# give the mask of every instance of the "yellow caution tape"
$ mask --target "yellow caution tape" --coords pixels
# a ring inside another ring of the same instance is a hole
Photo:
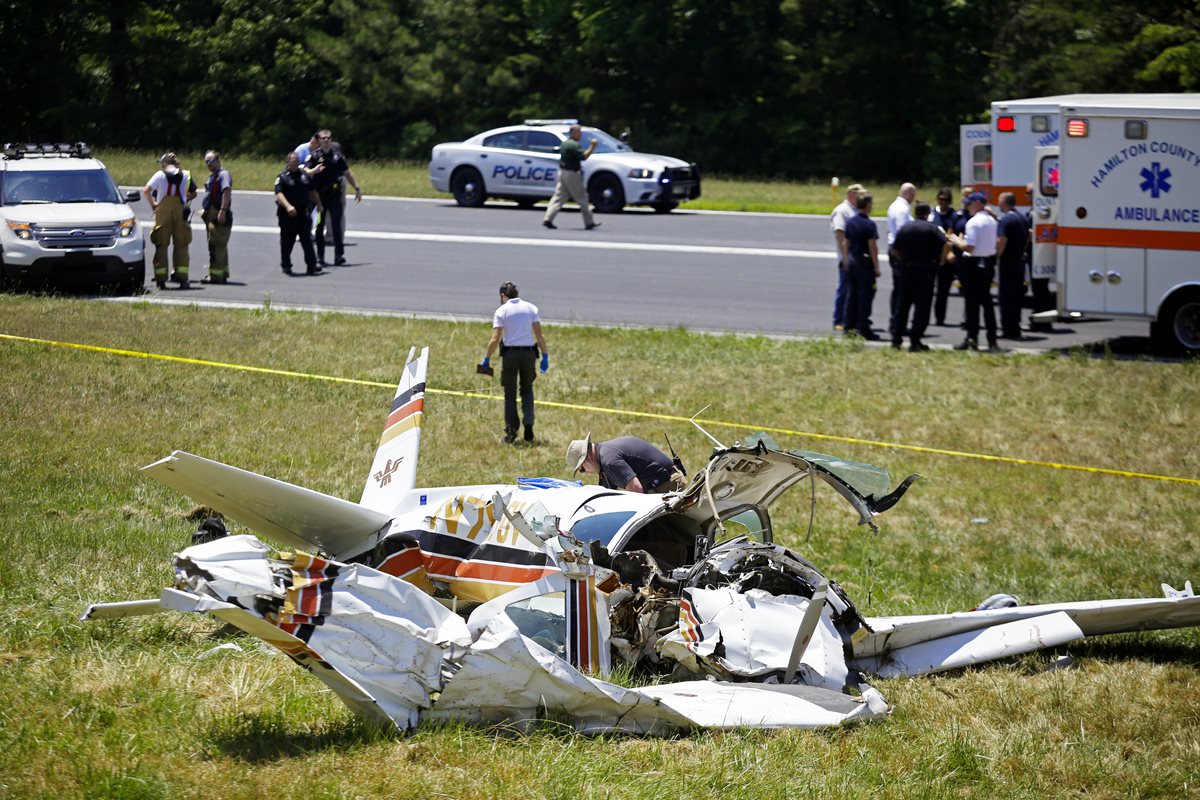
[[[878,441],[773,427],[756,426],[730,421],[696,418],[696,422],[704,425],[809,438],[828,441],[1011,464],[1066,470],[1200,486],[1200,479],[1067,464]],[[393,389],[395,384],[307,373],[147,352],[0,334],[0,339],[76,349],[85,351],[297,378]],[[537,406],[690,424],[692,418],[666,414],[625,410],[543,400],[536,400]],[[476,392],[426,388],[427,393],[494,401],[502,399],[494,395]]]

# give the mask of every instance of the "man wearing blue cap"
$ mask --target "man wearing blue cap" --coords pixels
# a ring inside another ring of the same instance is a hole
[[[960,275],[963,281],[967,335],[965,339],[954,349],[965,350],[978,350],[979,313],[982,306],[989,351],[998,350],[996,318],[991,296],[991,284],[995,277],[997,229],[997,221],[986,209],[986,196],[979,191],[968,196],[968,212],[972,215],[967,223],[964,237],[952,234],[946,237],[964,252],[964,262]]]

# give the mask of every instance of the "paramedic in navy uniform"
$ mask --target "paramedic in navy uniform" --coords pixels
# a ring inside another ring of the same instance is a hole
[[[846,222],[845,233],[849,288],[846,296],[845,331],[847,335],[857,334],[868,340],[875,340],[879,338],[870,328],[871,311],[877,279],[880,275],[877,247],[878,232],[875,224],[869,217],[873,204],[871,193],[863,191],[856,200],[857,214]]]
[[[944,231],[926,218],[931,214],[928,203],[920,201],[915,204],[916,218],[903,226],[897,233],[892,246],[897,262],[901,265],[900,274],[899,297],[891,341],[893,348],[900,349],[910,309],[914,309],[910,328],[911,352],[921,352],[930,349],[920,341],[928,325],[934,279],[938,266],[947,254],[949,245]]]
[[[998,224],[997,235],[997,254],[999,281],[1000,336],[1018,341],[1023,339],[1020,327],[1021,310],[1026,289],[1025,277],[1026,273],[1025,256],[1027,237],[1025,217],[1016,210],[1015,193],[1005,192],[999,196],[1000,207],[1003,214]]]

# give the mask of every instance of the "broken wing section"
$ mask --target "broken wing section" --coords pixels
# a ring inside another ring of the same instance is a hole
[[[330,553],[342,552],[375,534],[389,522],[387,515],[348,501],[184,452],[176,451],[168,457],[142,468],[143,473],[267,537],[292,547],[305,548],[316,547]]]
[[[927,674],[985,662],[1058,645],[1087,636],[1195,626],[1200,625],[1200,599],[1187,590],[1179,592],[1164,586],[1167,597],[1105,600],[1029,605],[937,615],[866,618],[871,633],[854,641],[854,663],[864,671],[887,676]]]
[[[366,481],[360,503],[364,507],[384,512],[394,509],[401,498],[416,485],[416,472],[425,397],[428,348],[423,348],[419,357],[406,363],[386,420],[385,426]]]

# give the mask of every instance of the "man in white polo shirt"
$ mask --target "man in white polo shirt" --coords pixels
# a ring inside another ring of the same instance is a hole
[[[549,357],[536,305],[520,299],[517,287],[511,282],[505,282],[499,290],[501,304],[494,313],[493,330],[481,367],[489,368],[491,355],[499,347],[501,359],[501,380],[505,397],[505,443],[513,443],[522,418],[524,422],[524,440],[531,443],[534,439],[534,398],[533,385],[540,347],[540,369],[543,374],[549,370]],[[518,383],[521,402],[519,418],[517,403]]]
[[[948,235],[948,239],[964,252],[964,262],[960,274],[963,281],[967,334],[963,342],[955,347],[960,350],[978,350],[979,312],[982,305],[987,338],[988,350],[998,350],[996,319],[991,296],[991,285],[995,276],[997,244],[997,220],[986,208],[986,196],[976,191],[968,197],[968,211],[971,215],[967,223],[964,236]]]
[[[893,252],[894,242],[899,230],[912,220],[912,204],[916,195],[916,186],[908,182],[901,184],[897,197],[887,209],[887,225],[888,229],[887,242],[889,262],[891,268],[893,286],[889,302],[889,331],[895,336],[904,336],[904,329],[894,331],[900,295],[900,287],[902,283],[902,265]]]
[[[836,331],[844,331],[844,321],[845,299],[848,289],[848,262],[846,254],[845,228],[848,221],[857,214],[856,204],[859,194],[867,190],[860,184],[856,183],[849,186],[844,200],[833,209],[830,220],[838,256],[838,276],[833,315],[833,326]]]

